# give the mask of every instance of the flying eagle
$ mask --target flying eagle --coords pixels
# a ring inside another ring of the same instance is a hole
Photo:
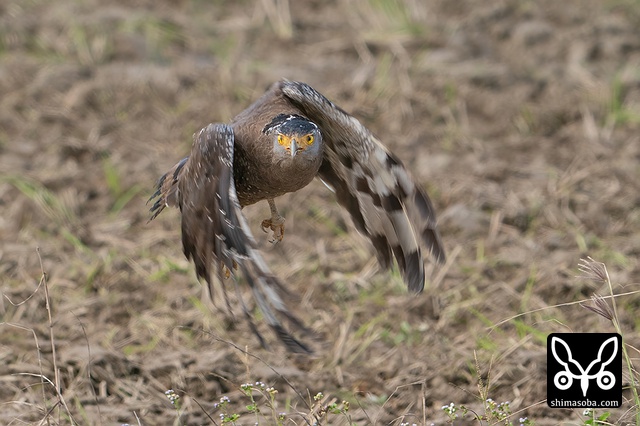
[[[243,275],[266,322],[290,351],[310,353],[310,348],[291,334],[289,327],[306,330],[300,320],[288,310],[283,298],[287,290],[264,262],[241,208],[266,199],[272,215],[261,223],[263,230],[272,230],[272,242],[283,240],[285,219],[278,213],[274,198],[301,189],[318,177],[335,193],[338,201],[350,214],[357,229],[371,241],[382,269],[390,269],[394,257],[409,291],[420,293],[425,285],[424,250],[440,264],[445,261],[445,252],[437,229],[434,208],[426,192],[418,185],[399,159],[357,120],[305,83],[283,80],[272,85],[263,96],[227,124],[210,124],[195,134],[191,152],[158,180],[151,210],[153,220],[166,206],[179,207],[181,214],[182,242],[185,256],[194,262],[197,275],[212,286],[212,267],[216,267],[219,281],[237,271]],[[240,297],[243,313],[262,345],[267,345],[256,327],[249,310]]]

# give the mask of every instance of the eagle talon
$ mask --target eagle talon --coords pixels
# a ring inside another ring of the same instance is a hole
[[[231,275],[231,271],[224,264],[222,261],[220,265],[223,270],[224,277],[225,281],[227,278],[228,280]],[[233,261],[232,267],[236,272],[238,269],[238,265],[234,259]]]
[[[270,229],[274,233],[269,239],[269,243],[275,244],[283,240],[285,227],[284,224],[285,219],[280,216],[263,220],[261,224],[261,228],[263,232],[268,233]]]
[[[280,215],[273,199],[267,199],[270,209],[271,214],[271,218],[263,220],[261,224],[262,230],[267,234],[269,229],[274,233],[269,239],[269,243],[275,244],[283,240],[284,234],[284,226],[285,218]]]

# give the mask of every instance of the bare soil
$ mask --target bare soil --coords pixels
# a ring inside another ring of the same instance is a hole
[[[640,262],[640,5],[633,0],[452,1],[388,0],[324,1],[72,0],[5,0],[0,5],[0,316],[0,424],[42,424],[98,424],[213,424],[221,421],[213,403],[228,394],[230,410],[242,414],[237,424],[254,424],[239,387],[242,383],[260,381],[277,388],[278,411],[309,413],[315,393],[350,402],[349,414],[355,424],[445,424],[444,404],[463,404],[484,416],[483,400],[509,401],[514,425],[524,416],[538,424],[584,424],[583,410],[551,409],[546,406],[546,336],[552,332],[613,332],[613,323],[579,305],[595,293],[610,294],[604,283],[576,277],[579,259],[589,256],[607,265],[617,295],[617,314],[632,360],[638,366]],[[301,299],[296,311],[323,339],[314,357],[289,355],[269,334],[271,350],[262,350],[244,322],[233,322],[220,302],[215,307],[201,298],[202,289],[181,250],[178,212],[170,211],[149,224],[147,200],[157,177],[188,152],[192,134],[210,122],[226,122],[281,77],[307,82],[361,120],[400,157],[433,197],[450,262],[432,270],[424,294],[409,296],[396,272],[379,272],[371,249],[321,182],[278,200],[288,224],[284,242],[272,248],[258,225],[268,213],[266,203],[245,210],[271,267]],[[612,424],[633,423],[635,411],[626,372],[623,408],[610,411]],[[164,394],[169,388],[181,397],[180,415]],[[321,418],[321,424],[347,424],[344,414]],[[45,271],[51,317],[49,318],[41,272]],[[488,424],[466,416],[453,424]],[[46,380],[60,383],[62,399]],[[288,424],[306,424],[291,413]]]

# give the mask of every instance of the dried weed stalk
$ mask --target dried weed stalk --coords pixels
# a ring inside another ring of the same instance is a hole
[[[41,276],[37,287],[27,298],[19,302],[13,302],[6,294],[5,297],[13,306],[19,306],[29,301],[42,288],[44,288],[45,296],[45,303],[48,319],[49,337],[54,375],[53,381],[45,375],[42,363],[42,351],[35,330],[17,324],[5,323],[0,323],[9,326],[32,332],[34,338],[38,357],[39,374],[27,373],[19,373],[19,375],[34,376],[39,378],[43,393],[43,401],[46,409],[45,414],[39,424],[50,424],[50,417],[56,408],[60,406],[64,407],[69,420],[72,425],[78,424],[74,419],[61,391],[59,371],[57,363],[56,348],[55,340],[53,330],[53,317],[52,313],[46,271],[45,273],[39,247],[35,247],[41,270]],[[51,407],[47,408],[46,405],[47,399],[45,390],[48,383],[55,391],[56,401]]]
[[[611,281],[606,267],[604,263],[595,261],[594,259],[588,256],[587,259],[580,259],[578,268],[582,274],[580,277],[598,282],[608,286],[612,303],[612,307],[610,307],[605,298],[597,294],[591,296],[592,306],[582,302],[579,304],[586,309],[598,314],[612,322],[618,333],[622,334],[620,329],[614,293]]]
[[[578,268],[582,273],[582,277],[603,283],[608,286],[610,295],[606,298],[611,298],[611,308],[603,296],[595,294],[591,296],[592,305],[588,305],[584,303],[579,304],[585,308],[611,321],[617,333],[623,336],[623,341],[622,350],[629,374],[630,382],[630,386],[636,411],[635,418],[635,424],[640,426],[640,397],[638,393],[637,380],[637,372],[634,368],[628,353],[617,310],[616,301],[616,297],[622,296],[614,293],[612,284],[605,263],[595,261],[591,256],[586,259],[581,259]]]

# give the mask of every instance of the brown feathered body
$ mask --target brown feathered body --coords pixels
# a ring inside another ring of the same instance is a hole
[[[295,192],[309,184],[316,176],[322,161],[322,152],[312,156],[298,155],[292,159],[274,154],[273,135],[264,131],[266,126],[273,121],[274,116],[302,116],[302,112],[296,108],[278,91],[271,90],[234,118],[230,124],[234,132],[235,141],[234,170],[234,178],[239,202],[242,207],[267,199],[273,199],[290,192]]]
[[[394,258],[410,292],[421,292],[425,279],[424,262],[425,250],[438,262],[444,262],[445,254],[436,226],[435,213],[430,200],[401,162],[367,129],[358,121],[306,84],[284,80],[274,84],[265,94],[247,109],[236,116],[230,124],[210,124],[195,135],[191,153],[160,178],[151,199],[156,199],[151,209],[153,220],[167,205],[180,207],[182,215],[182,242],[186,257],[193,260],[199,277],[212,284],[212,267],[217,267],[219,280],[223,280],[222,265],[229,271],[236,269],[245,279],[265,321],[288,348],[296,352],[310,352],[310,348],[292,336],[291,326],[304,334],[310,333],[288,309],[282,297],[287,293],[281,282],[270,270],[263,259],[241,211],[243,207],[267,199],[271,205],[275,197],[301,189],[317,176],[335,193],[338,202],[348,211],[357,229],[370,240],[382,269],[391,268]],[[278,132],[293,122],[307,124],[318,140],[298,154],[287,156],[278,145]],[[237,298],[252,329],[262,344],[266,344],[253,321],[251,312],[241,297]]]

